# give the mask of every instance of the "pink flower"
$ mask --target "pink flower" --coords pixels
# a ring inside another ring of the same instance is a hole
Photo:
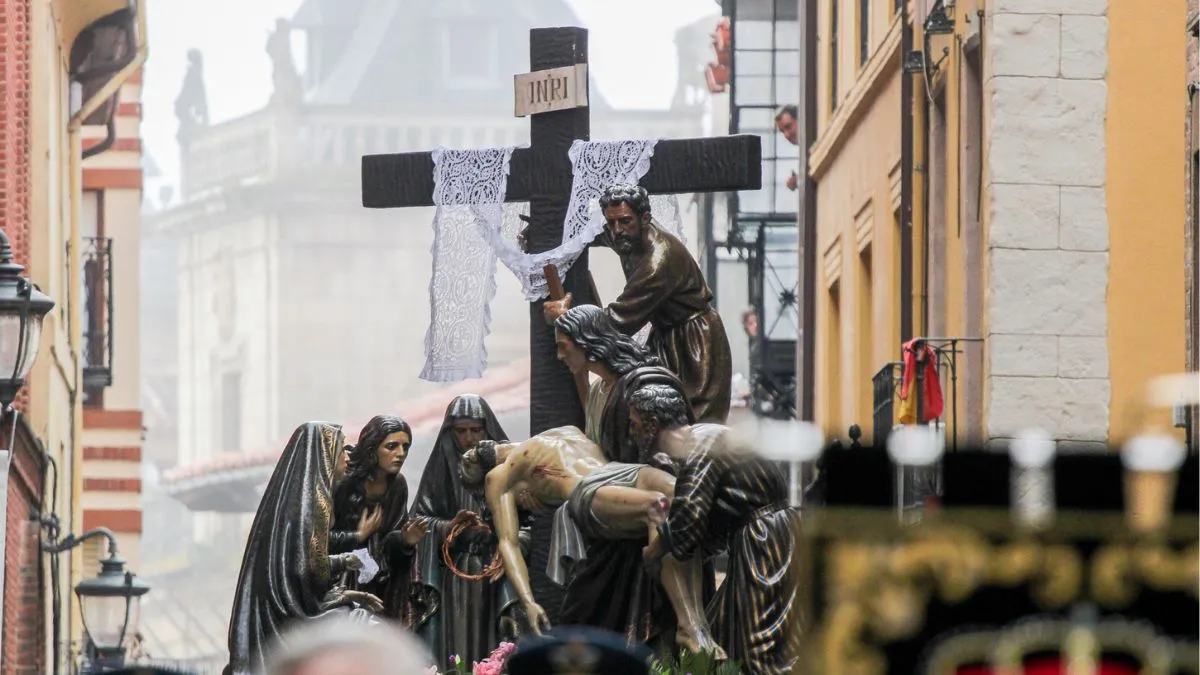
[[[511,655],[517,648],[516,644],[508,642],[501,642],[497,648],[490,654],[488,660],[497,660],[505,663]]]
[[[494,662],[489,659],[482,662],[476,662],[473,667],[472,671],[473,675],[502,675],[504,667],[503,662]]]

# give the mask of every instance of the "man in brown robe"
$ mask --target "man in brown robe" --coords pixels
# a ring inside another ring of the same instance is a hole
[[[620,331],[632,336],[648,323],[653,327],[646,346],[660,358],[665,366],[679,376],[697,420],[722,423],[728,418],[731,396],[732,362],[728,339],[720,317],[712,305],[713,296],[696,261],[679,239],[660,228],[652,219],[648,193],[640,186],[619,184],[606,189],[599,199],[604,213],[608,243],[617,253],[626,276],[625,290],[604,309]],[[545,302],[546,320],[551,323],[570,308],[571,294],[562,300]]]
[[[752,449],[734,439],[727,428],[716,424],[687,424],[686,403],[674,388],[651,385],[634,392],[630,399],[631,432],[646,452],[664,452],[680,465],[669,513],[658,526],[659,537],[651,539],[643,555],[650,564],[669,553],[681,561],[702,552],[728,551],[729,562],[726,579],[706,608],[714,637],[731,659],[740,662],[743,672],[767,675],[785,675],[795,666],[797,632],[790,629],[789,620],[798,603],[793,554],[797,546],[799,512],[789,507],[787,482],[779,466],[757,455]]]

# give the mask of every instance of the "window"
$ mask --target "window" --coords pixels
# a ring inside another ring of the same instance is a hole
[[[838,19],[838,6],[841,0],[831,0],[830,37],[829,48],[830,70],[830,110],[836,110],[838,103],[838,34],[839,30]]]
[[[870,0],[858,0],[858,64],[860,68],[866,63],[870,56],[870,22],[871,18],[870,7]]]
[[[442,76],[447,86],[452,89],[488,90],[497,88],[501,84],[498,71],[498,63],[500,59],[500,37],[498,27],[487,21],[462,18],[456,18],[453,24],[447,25],[441,31]]]
[[[221,382],[221,446],[217,452],[236,452],[240,450],[242,441],[242,381],[241,372],[231,371],[223,374]]]
[[[825,358],[824,368],[826,373],[826,404],[828,412],[826,428],[831,429],[838,435],[845,431],[843,423],[842,382],[844,375],[842,368],[842,346],[840,280],[828,289],[828,304]]]
[[[872,247],[869,245],[860,252],[857,285],[856,309],[858,314],[856,327],[858,370],[854,385],[859,393],[859,407],[853,421],[867,427],[864,421],[871,417],[873,410],[873,399],[872,376],[879,366],[875,361],[873,352],[875,332],[874,326]]]

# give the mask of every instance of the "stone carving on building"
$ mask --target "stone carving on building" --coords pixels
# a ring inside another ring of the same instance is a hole
[[[203,58],[201,52],[195,48],[188,51],[188,67],[180,93],[175,102],[175,112],[179,123],[178,134],[180,138],[184,137],[197,128],[206,126],[210,123],[203,74]]]
[[[276,20],[276,29],[269,34],[266,49],[272,63],[272,73],[273,91],[270,103],[294,104],[300,101],[302,94],[302,82],[293,57],[290,40],[292,27],[291,22],[283,17]]]

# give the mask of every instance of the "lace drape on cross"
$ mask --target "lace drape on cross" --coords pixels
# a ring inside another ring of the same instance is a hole
[[[638,183],[649,169],[656,140],[601,142],[576,141],[569,150],[573,168],[573,189],[564,226],[562,244],[553,250],[530,255],[521,251],[516,238],[523,224],[519,216],[528,214],[528,202],[504,204],[512,147],[478,150],[439,149],[433,152],[436,214],[434,219],[433,272],[430,283],[431,321],[425,340],[426,362],[420,377],[426,381],[450,382],[482,376],[488,362],[485,341],[490,328],[490,306],[496,291],[495,271],[497,258],[520,280],[527,301],[534,302],[549,295],[542,267],[553,263],[562,277],[591,241],[603,231],[604,221],[596,200],[603,189],[617,182]],[[659,225],[683,239],[678,202],[674,195],[652,196],[652,210]],[[648,328],[639,335],[644,341]]]

